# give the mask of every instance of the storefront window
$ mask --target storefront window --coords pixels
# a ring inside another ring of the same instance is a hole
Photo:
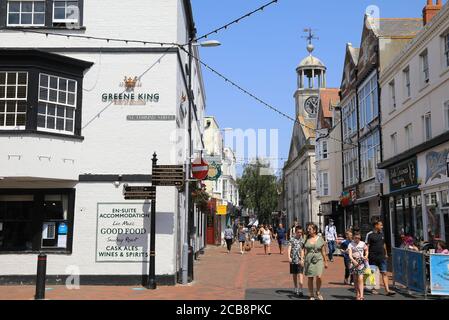
[[[414,237],[415,239],[420,242],[424,240],[423,223],[421,199],[421,195],[420,194],[416,194],[411,196],[412,204],[411,208],[412,210],[412,215],[414,223],[414,230],[415,228]]]
[[[44,194],[40,191],[36,191],[35,193],[27,195],[12,195],[8,194],[0,195],[0,252],[23,252],[38,251],[45,249],[64,251],[70,251],[72,236],[69,227],[73,222],[73,209],[74,197],[70,197],[69,192],[62,194]],[[69,204],[71,203],[72,210],[70,215]]]
[[[427,230],[429,237],[430,241],[436,240],[441,238],[441,226],[440,215],[439,211],[437,207],[437,197],[436,193],[431,193],[425,195],[426,206],[428,219],[428,226]]]

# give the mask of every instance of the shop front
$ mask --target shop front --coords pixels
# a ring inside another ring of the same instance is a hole
[[[424,224],[426,227],[424,236],[425,240],[432,242],[439,240],[449,243],[449,180],[448,176],[449,150],[449,142],[418,154],[419,179],[422,182],[420,186],[424,211]]]
[[[421,193],[419,189],[417,163],[417,158],[413,157],[398,164],[393,165],[387,168],[388,176],[388,191],[384,197],[385,213],[389,223],[390,228],[391,247],[399,247],[401,244],[401,235],[411,236],[418,241],[423,241],[424,239]]]

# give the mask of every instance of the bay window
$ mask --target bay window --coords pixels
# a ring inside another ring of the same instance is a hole
[[[92,63],[35,50],[25,50],[5,49],[0,51],[0,133],[12,134],[10,133],[30,132],[44,134],[54,134],[81,137],[82,81],[85,69],[90,67]],[[31,62],[33,68],[29,67]]]
[[[371,76],[364,82],[358,91],[359,95],[360,123],[360,127],[363,128],[376,118],[378,117],[379,110],[377,78],[377,72],[373,72]]]
[[[344,183],[345,187],[347,187],[356,184],[358,181],[358,152],[357,147],[354,147],[354,148],[344,151],[343,157],[344,163]]]
[[[342,107],[343,112],[343,131],[344,139],[346,139],[353,135],[357,130],[357,117],[356,102],[356,98],[354,95],[349,101],[347,104]]]
[[[362,181],[366,181],[375,177],[375,172],[377,165],[380,161],[380,145],[379,132],[377,131],[361,141],[360,146],[361,144],[361,155],[360,153],[361,161],[361,175]]]
[[[23,128],[26,123],[26,110],[27,94],[28,76],[27,72],[0,72],[0,129],[13,128]]]

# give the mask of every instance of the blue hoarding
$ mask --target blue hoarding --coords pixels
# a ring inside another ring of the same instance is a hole
[[[408,288],[416,292],[425,293],[426,289],[425,268],[425,258],[423,254],[419,252],[413,251],[405,250],[406,254],[407,268],[407,284]]]
[[[402,249],[394,248],[392,249],[393,267],[393,278],[394,282],[407,286],[407,274],[406,255],[406,251]]]
[[[449,255],[433,254],[430,257],[430,273],[431,291],[432,295],[449,295]]]

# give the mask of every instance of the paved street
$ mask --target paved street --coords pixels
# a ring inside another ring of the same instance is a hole
[[[208,246],[204,253],[196,263],[195,272],[195,281],[187,286],[182,285],[161,287],[154,291],[138,288],[122,286],[83,286],[78,290],[69,290],[62,286],[48,286],[45,298],[52,300],[62,299],[67,300],[101,300],[106,299],[129,300],[152,300],[159,299],[182,300],[241,300],[245,299],[256,300],[301,300],[293,295],[286,250],[282,256],[273,246],[273,254],[269,256],[264,255],[262,246],[257,244],[255,249],[242,255],[238,253],[237,244],[233,248],[234,252],[228,255],[223,247]],[[325,299],[332,300],[349,300],[353,298],[353,291],[349,286],[342,286],[343,262],[341,257],[337,257],[325,274],[322,293]],[[34,286],[1,286],[0,291],[0,299],[33,299],[34,291]],[[412,299],[399,294],[392,298],[384,296],[381,289],[381,294],[376,296],[366,294],[366,300],[377,300],[381,299],[396,300]]]

